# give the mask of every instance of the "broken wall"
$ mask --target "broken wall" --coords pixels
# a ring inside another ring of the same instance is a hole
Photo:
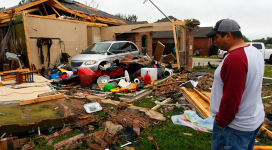
[[[186,66],[184,68],[189,71],[192,71],[193,56],[194,42],[194,38],[193,36],[194,32],[193,28],[189,27],[187,27],[186,30]]]
[[[116,40],[126,40],[134,42],[137,46],[139,48],[140,52],[142,52],[143,42],[143,40],[142,42],[144,35],[146,38],[146,42],[145,40],[146,46],[146,52],[149,56],[153,56],[152,45],[152,33],[148,32],[142,32],[140,33],[127,33],[121,34],[116,36]]]
[[[69,22],[67,21],[47,19],[43,18],[31,17],[27,17],[26,22],[28,38],[30,54],[32,64],[36,64],[35,65],[38,70],[44,66],[47,68],[47,60],[46,62],[47,54],[47,45],[43,45],[44,64],[41,64],[40,58],[40,54],[38,54],[37,37],[50,38],[59,38],[65,42],[60,44],[59,39],[52,39],[53,44],[50,49],[50,67],[56,64],[57,57],[61,58],[61,54],[60,45],[62,50],[65,50],[70,56],[74,56],[78,54],[83,50],[87,48],[87,25],[84,23]]]

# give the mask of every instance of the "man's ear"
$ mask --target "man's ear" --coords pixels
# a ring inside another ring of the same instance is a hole
[[[232,36],[233,35],[229,32],[227,32],[225,36],[227,40],[230,40]]]

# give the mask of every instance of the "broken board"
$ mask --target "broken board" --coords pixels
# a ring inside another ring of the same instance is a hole
[[[158,41],[155,52],[154,53],[154,60],[159,61],[161,60],[161,57],[164,51],[165,47],[162,43]]]
[[[0,103],[6,102],[17,101],[30,99],[37,98],[38,95],[41,94],[52,91],[50,87],[46,84],[50,82],[50,81],[41,76],[37,75],[34,75],[34,83],[23,83],[18,85],[12,86],[11,85],[11,84],[15,84],[16,82],[15,80],[9,81],[2,81],[5,86],[1,86],[0,89]]]

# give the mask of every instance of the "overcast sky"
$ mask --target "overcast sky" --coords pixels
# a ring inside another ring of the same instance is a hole
[[[237,21],[241,27],[242,33],[251,40],[264,38],[268,37],[272,37],[272,21],[271,17],[272,11],[272,0],[166,0],[151,0],[162,12],[168,16],[172,16],[180,20],[189,19],[193,18],[200,21],[200,26],[203,27],[214,26],[217,21],[222,19],[229,18]],[[143,4],[144,0],[94,0],[99,3],[98,9],[114,15],[118,13],[130,15],[134,14],[138,17],[138,21],[148,21],[150,24],[160,19],[164,18],[164,15],[149,1]],[[18,4],[21,0],[1,0],[0,7],[4,7],[8,8]],[[85,4],[86,1],[90,5],[91,0],[77,0],[75,1]]]

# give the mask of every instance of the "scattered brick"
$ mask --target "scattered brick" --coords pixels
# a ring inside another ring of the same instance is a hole
[[[7,139],[8,138],[4,138],[2,139],[1,140],[1,144],[2,150],[8,150]]]
[[[160,121],[159,121],[157,122],[157,126],[159,126],[163,123]]]
[[[52,145],[54,140],[52,139],[51,139],[47,142],[46,146],[51,146]]]
[[[154,138],[150,136],[148,136],[147,139],[152,142],[154,141]]]
[[[133,129],[139,136],[140,134],[140,125],[139,120],[135,119],[133,121]]]
[[[81,126],[82,127],[87,125],[93,122],[98,122],[99,121],[99,117],[97,116],[92,117],[94,118],[90,118],[83,120],[79,120],[76,124],[77,126]]]
[[[67,147],[65,146],[70,147],[75,147],[70,144],[74,144],[79,145],[81,144],[77,142],[77,140],[83,138],[84,136],[84,134],[82,133],[80,134],[65,140],[59,142],[55,144],[54,145],[54,150],[57,150],[62,148],[63,147]]]
[[[21,146],[25,145],[26,138],[25,140],[25,138],[21,138],[20,140],[20,144]]]
[[[135,119],[139,120],[140,124],[144,127],[146,128],[147,127],[151,125],[153,121],[149,120],[139,116],[139,115],[136,114],[138,113],[127,111],[121,111],[120,113],[113,117],[113,120],[118,122],[122,124],[122,125],[126,127],[128,126],[132,126],[133,124],[133,120]]]
[[[59,137],[59,133],[56,132],[52,135],[54,135],[54,139],[55,138]]]
[[[32,142],[28,142],[28,144],[29,146],[33,146],[35,144]]]
[[[50,134],[49,136],[44,136],[45,141],[46,140],[50,140],[51,138]]]
[[[15,149],[19,149],[20,147],[20,143],[18,137],[13,137],[13,148]]]
[[[13,149],[13,138],[12,137],[8,137],[7,139],[7,143],[8,149]]]
[[[103,148],[96,144],[93,144],[89,145],[89,149],[90,148],[97,150],[103,150]]]

